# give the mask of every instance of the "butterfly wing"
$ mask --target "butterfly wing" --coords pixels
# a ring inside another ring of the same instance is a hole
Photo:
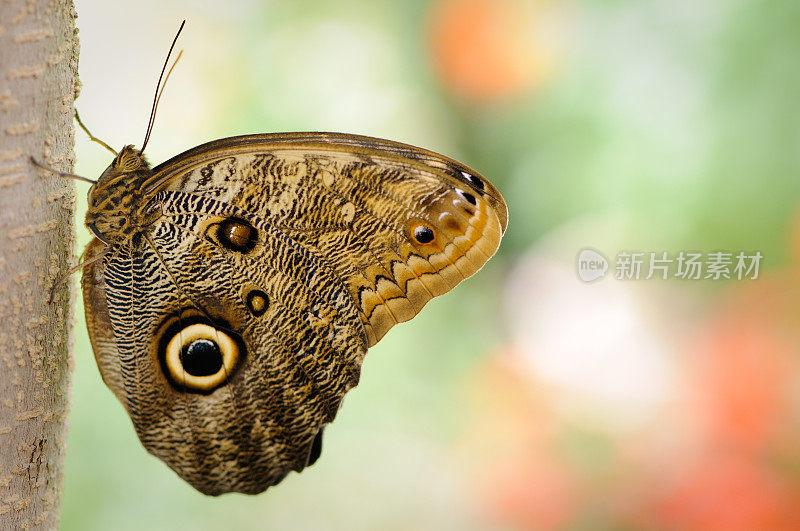
[[[291,470],[300,470],[319,457],[322,426],[333,420],[343,395],[357,383],[364,353],[395,324],[413,318],[430,298],[442,294],[479,269],[496,250],[507,221],[506,206],[498,192],[473,170],[431,152],[381,140],[335,134],[289,134],[240,137],[213,142],[189,151],[155,168],[143,191],[160,215],[129,242],[88,267],[84,275],[84,295],[90,334],[103,379],[126,406],[143,445],[204,494],[218,494],[232,491],[256,493],[280,481]],[[209,349],[214,344],[219,364],[190,364],[192,357]],[[96,239],[87,250],[87,258],[103,249]]]
[[[337,278],[305,250],[285,239],[254,216],[247,216],[256,237],[246,252],[229,250],[213,235],[218,224],[236,215],[244,223],[245,214],[221,202],[170,192],[162,195],[163,216],[127,248],[119,248],[85,272],[83,284],[90,334],[102,377],[126,407],[142,444],[201,492],[214,495],[229,492],[259,493],[282,480],[290,470],[300,471],[318,456],[322,426],[333,420],[344,394],[357,383],[366,343],[358,312]],[[191,369],[185,357],[203,340],[216,346],[224,360],[210,371]],[[95,239],[86,256],[98,252],[101,245]]]
[[[370,347],[376,343],[395,324],[412,319],[431,298],[443,294],[480,269],[495,252],[507,225],[507,206],[497,189],[476,171],[449,158],[413,146],[367,137],[329,133],[293,133],[243,136],[215,141],[187,152],[155,168],[150,188],[182,191],[212,197],[262,215],[263,219],[331,265],[360,310]]]

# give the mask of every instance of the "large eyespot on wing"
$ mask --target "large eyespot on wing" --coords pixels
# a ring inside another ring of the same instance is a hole
[[[163,372],[173,386],[182,391],[207,394],[227,383],[242,363],[246,355],[244,343],[241,338],[227,327],[220,327],[208,322],[204,316],[194,316],[188,318],[174,319],[164,331],[159,333],[159,347],[158,356]]]

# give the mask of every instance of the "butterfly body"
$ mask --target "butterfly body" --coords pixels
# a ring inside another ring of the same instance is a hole
[[[476,272],[495,253],[507,224],[507,208],[498,191],[474,170],[433,152],[385,140],[332,133],[289,133],[234,137],[201,145],[151,169],[140,152],[127,145],[90,191],[86,223],[96,236],[84,255],[91,262],[84,271],[83,291],[90,336],[102,377],[124,405],[144,446],[200,491],[211,495],[234,491],[255,494],[278,482],[291,470],[300,471],[320,457],[322,428],[334,419],[345,393],[357,384],[364,355],[393,325],[413,318],[427,302]]]

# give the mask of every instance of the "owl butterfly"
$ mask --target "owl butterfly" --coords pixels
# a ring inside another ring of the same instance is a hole
[[[334,419],[344,395],[358,383],[363,356],[393,325],[413,318],[431,298],[442,295],[479,270],[496,251],[507,224],[507,207],[497,189],[473,169],[439,154],[400,143],[355,135],[317,132],[261,134],[222,139],[201,145],[151,168],[143,156],[160,94],[158,89],[142,151],[126,145],[89,190],[86,225],[95,235],[84,254],[82,287],[90,339],[102,377],[127,410],[143,446],[203,494],[216,495],[229,492],[258,493],[314,462],[320,456],[323,427]]]

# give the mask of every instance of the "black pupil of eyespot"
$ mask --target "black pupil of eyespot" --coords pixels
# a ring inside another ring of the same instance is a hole
[[[418,242],[425,244],[432,241],[434,237],[434,233],[429,227],[422,225],[415,228],[414,234],[415,238]]]
[[[187,373],[193,376],[208,376],[216,374],[222,366],[223,360],[222,354],[218,345],[213,341],[206,339],[198,339],[183,347],[180,358],[184,369]]]

